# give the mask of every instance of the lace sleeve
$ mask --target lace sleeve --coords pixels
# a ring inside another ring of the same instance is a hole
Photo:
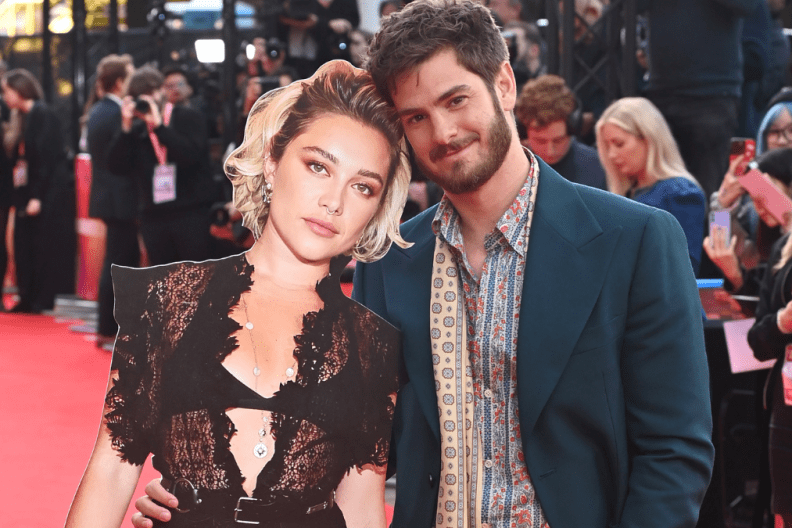
[[[390,397],[398,391],[398,357],[401,345],[401,333],[375,314],[361,306],[357,305],[353,310],[363,385],[367,393],[365,398],[364,413],[357,434],[359,439],[352,447],[352,457],[355,466],[361,467],[367,464],[372,464],[382,467],[387,466],[394,409],[394,402]]]
[[[117,378],[106,397],[107,413],[105,417],[114,448],[119,451],[123,460],[138,465],[144,463],[150,451],[149,433],[157,419],[158,407],[153,390],[157,374],[154,370],[155,366],[148,356],[150,328],[159,326],[152,318],[160,311],[152,309],[151,300],[156,297],[156,269],[135,269],[113,266],[112,270],[115,298],[114,314],[119,326],[119,330],[114,347],[111,370],[117,373]]]

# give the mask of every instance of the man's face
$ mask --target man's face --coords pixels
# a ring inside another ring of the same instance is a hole
[[[527,139],[524,143],[532,152],[540,157],[548,164],[553,165],[561,161],[567,153],[570,147],[572,138],[568,133],[566,124],[563,120],[559,120],[542,127],[536,126],[535,121],[527,127]]]
[[[176,73],[167,76],[163,85],[163,89],[168,102],[175,104],[179,104],[187,100],[191,92],[189,84],[183,75]]]
[[[475,191],[490,179],[502,165],[512,141],[512,132],[503,112],[512,110],[514,103],[514,94],[503,81],[506,70],[502,69],[495,81],[495,102],[483,79],[459,64],[454,50],[445,50],[437,53],[412,71],[397,78],[392,96],[404,126],[406,135],[415,153],[416,160],[425,175],[451,194],[461,194]]]

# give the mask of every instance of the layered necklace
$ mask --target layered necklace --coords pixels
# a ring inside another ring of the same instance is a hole
[[[249,319],[247,304],[243,295],[242,299],[246,320],[245,327],[248,331],[253,351],[254,361],[253,376],[254,374],[254,389],[258,394],[258,382],[261,371],[258,360],[256,344],[253,335],[254,324]],[[263,409],[261,413],[262,425],[258,432],[259,442],[253,447],[253,453],[255,457],[261,459],[266,457],[268,453],[268,449],[265,443],[265,438],[268,433],[268,427],[271,431],[271,418],[266,416]],[[297,360],[295,359],[293,364],[285,370],[286,379],[287,381],[293,378],[296,372]]]

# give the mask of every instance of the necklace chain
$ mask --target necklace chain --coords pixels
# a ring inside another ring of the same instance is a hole
[[[258,394],[258,380],[261,373],[258,361],[257,350],[255,342],[253,338],[253,330],[254,326],[249,317],[246,299],[242,297],[243,306],[246,320],[244,327],[247,329],[253,351],[254,363],[253,373],[254,375],[254,391]],[[271,423],[271,418],[266,416],[263,409],[261,413],[262,425],[258,432],[259,442],[253,447],[253,453],[256,458],[266,458],[268,449],[264,441]],[[292,378],[295,374],[295,367],[297,363],[296,358],[294,362],[285,372],[287,380]]]

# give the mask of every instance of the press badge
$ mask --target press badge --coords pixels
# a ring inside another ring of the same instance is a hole
[[[19,160],[16,164],[13,170],[13,184],[14,188],[18,188],[26,186],[28,183],[28,166],[26,160]]]
[[[176,166],[173,164],[159,164],[154,168],[153,185],[153,204],[159,204],[176,200]]]

